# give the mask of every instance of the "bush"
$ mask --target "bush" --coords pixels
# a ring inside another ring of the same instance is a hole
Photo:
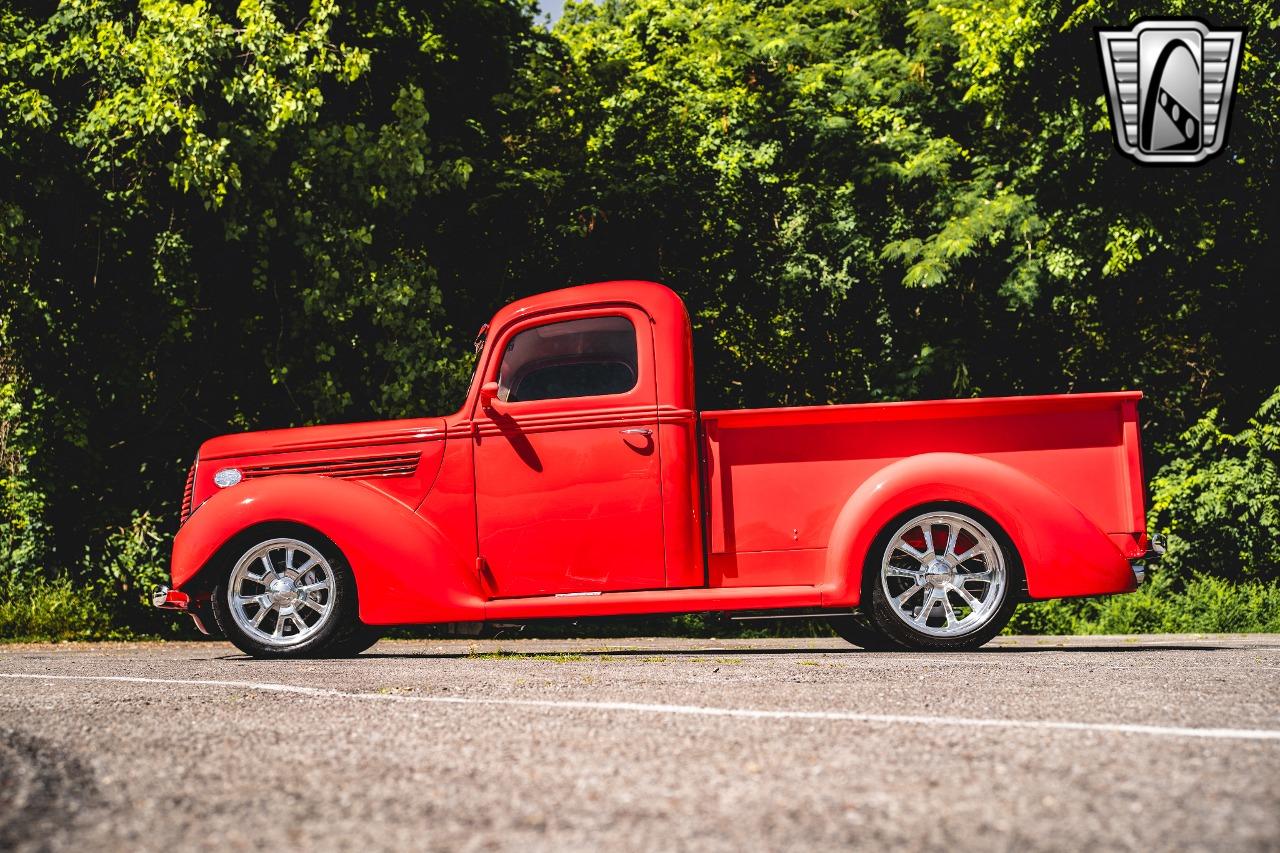
[[[1168,551],[1148,583],[1134,594],[1100,599],[1040,602],[1020,608],[1007,633],[1045,634],[1171,632],[1255,632],[1280,630],[1280,457],[1280,388],[1274,389],[1241,432],[1230,433],[1215,407],[1181,435],[1177,455],[1152,478],[1148,528],[1168,535]]]
[[[1136,593],[1103,598],[1038,602],[1020,607],[1004,633],[1014,634],[1235,633],[1280,632],[1280,583],[1256,581],[1234,582],[1203,574],[1194,575],[1189,582],[1184,582],[1174,574],[1158,571]]]
[[[55,641],[121,638],[128,636],[128,632],[117,627],[111,610],[104,605],[104,598],[98,588],[81,588],[65,576],[49,580],[41,579],[20,583],[9,580],[0,583],[0,638],[15,641]]]
[[[150,592],[159,584],[168,582],[168,557],[173,537],[160,533],[163,522],[150,512],[133,511],[128,524],[109,532],[100,553],[86,552],[83,570],[86,576],[101,578],[99,589],[107,607],[115,614],[115,624],[128,626],[138,631],[171,635],[189,633],[189,620],[155,610],[150,603]]]
[[[1215,407],[1181,435],[1182,452],[1158,472],[1151,482],[1152,502],[1148,528],[1168,534],[1169,546],[1161,568],[1176,576],[1189,577],[1194,571],[1228,579],[1276,580],[1280,575],[1280,386],[1261,405],[1245,429],[1235,434],[1227,432]]]
[[[25,577],[38,576],[52,554],[50,531],[45,521],[46,495],[30,472],[30,464],[40,451],[39,430],[34,426],[41,414],[43,399],[39,394],[25,394],[30,400],[25,406],[22,401],[25,384],[11,353],[7,326],[0,317],[0,585]]]
[[[148,512],[134,513],[129,524],[107,534],[100,552],[88,551],[78,572],[50,574],[38,566],[26,566],[24,573],[10,569],[0,576],[0,639],[15,641],[101,640],[160,635],[195,635],[186,619],[179,619],[150,607],[149,594],[153,586],[166,580],[168,539],[158,532],[156,519]]]

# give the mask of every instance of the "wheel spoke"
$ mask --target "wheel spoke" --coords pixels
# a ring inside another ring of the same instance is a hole
[[[983,552],[984,549],[981,541],[970,548],[963,554],[954,556],[956,566],[961,564]]]
[[[300,613],[295,610],[291,617],[297,627],[298,633],[304,633],[308,630],[308,626],[303,619]]]
[[[889,577],[897,577],[906,578],[918,582],[920,582],[921,574],[918,570],[904,569],[892,566],[885,566],[883,570],[884,574]]]
[[[895,600],[899,608],[905,608],[907,601],[923,588],[923,584],[918,582],[901,594]]]
[[[317,602],[313,598],[309,597],[302,601],[303,604],[318,613],[323,614],[325,611],[325,607]]]
[[[953,606],[944,590],[938,597],[941,602],[944,615],[946,622],[946,626],[949,628],[953,626],[959,621],[954,610]]]
[[[925,548],[923,556],[926,561],[936,555],[936,548],[933,538],[933,522],[929,521],[921,524],[920,529],[923,535]]]
[[[265,604],[260,601],[260,607],[258,612],[251,621],[254,627],[259,627],[267,614],[271,612],[273,608],[270,604]]]
[[[961,573],[956,575],[956,581],[963,583],[974,581],[985,583],[991,583],[993,579],[993,574],[989,569],[981,572]]]
[[[895,546],[922,563],[925,562],[927,554],[913,547],[903,539],[899,539]]]
[[[268,554],[264,554],[261,558],[261,561],[264,567],[264,571],[261,577],[265,579],[269,576],[273,579],[279,576],[272,563]]]
[[[971,594],[962,586],[958,584],[951,584],[948,588],[960,596],[963,600],[972,610],[976,611],[980,609],[982,603]]]
[[[296,574],[300,577],[306,574],[313,567],[318,564],[318,560],[314,558],[309,558],[303,566],[295,570]]]
[[[285,622],[284,614],[280,613],[277,617],[272,635],[275,638],[279,639],[283,637],[283,630]]]
[[[944,552],[944,556],[955,556],[954,551],[960,531],[960,526],[953,522],[947,522],[948,532],[948,538]]]
[[[325,580],[310,584],[297,586],[299,592],[309,594],[316,591],[327,590],[331,589],[331,581]]]
[[[918,625],[925,626],[933,609],[936,597],[936,591],[930,590],[925,596],[919,613],[913,617],[913,621]]]

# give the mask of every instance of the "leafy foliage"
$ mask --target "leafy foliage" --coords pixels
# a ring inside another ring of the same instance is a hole
[[[47,18],[43,4],[7,5],[0,11],[0,335],[5,506],[0,508],[1,566],[24,577],[72,574],[88,586],[112,572],[111,589],[131,588],[160,570],[167,544],[151,542],[152,531],[171,533],[178,495],[174,487],[198,439],[211,433],[329,419],[406,416],[449,405],[467,372],[448,325],[440,271],[459,276],[447,255],[465,245],[450,233],[477,197],[493,190],[493,162],[505,153],[504,103],[518,86],[519,67],[549,37],[530,28],[528,8],[516,2],[448,2],[422,7],[386,2],[345,9],[324,0],[313,3],[66,0]],[[138,547],[105,564],[100,556],[121,540],[119,529],[145,530],[149,568],[134,570]],[[465,315],[468,291],[453,287],[454,302]]]
[[[34,424],[43,401],[40,396],[24,394],[21,376],[8,348],[0,346],[0,586],[37,572],[41,560],[51,549],[50,534],[45,521],[46,496],[29,474],[30,466],[40,444]],[[0,322],[0,344],[6,341],[5,326]]]
[[[11,641],[52,641],[122,639],[130,636],[131,632],[115,620],[108,601],[103,596],[79,587],[67,576],[52,579],[32,578],[17,583],[11,579],[0,580],[0,638]]]
[[[764,405],[1143,387],[1147,465],[1158,470],[1156,519],[1177,535],[1170,557],[1181,579],[1199,570],[1234,578],[1275,578],[1274,435],[1274,405],[1239,435],[1196,420],[1239,424],[1277,384],[1279,292],[1274,289],[1280,48],[1274,4],[1165,1],[1144,13],[1195,14],[1249,29],[1227,155],[1195,170],[1147,170],[1114,155],[1091,27],[1128,22],[1133,10],[1110,0],[1076,5],[1058,0],[604,0],[571,4],[553,33],[534,25],[530,0],[341,3],[337,0],[64,0],[55,7],[22,1],[0,6],[0,571],[21,586],[61,576],[120,601],[114,617],[145,626],[138,591],[161,570],[185,469],[197,440],[218,432],[336,420],[421,415],[450,409],[468,372],[468,333],[506,299],[580,281],[632,277],[663,279],[687,298],[694,320],[703,406]]]
[[[1276,207],[1267,203],[1275,173],[1275,39],[1253,38],[1242,70],[1230,158],[1176,174],[1137,167],[1113,154],[1091,26],[1126,21],[1132,12],[1107,3],[1013,2],[679,2],[631,0],[573,5],[559,29],[576,58],[569,125],[586,136],[573,208],[587,217],[583,249],[560,254],[582,278],[621,273],[660,277],[679,288],[694,308],[703,381],[700,391],[710,405],[749,405],[1140,387],[1150,393],[1146,417],[1154,451],[1208,404],[1255,400],[1272,385],[1253,366],[1274,363],[1278,336],[1270,326],[1234,335],[1229,318],[1268,316],[1277,298],[1263,281]],[[1273,33],[1276,15],[1264,4],[1212,6],[1197,13]]]
[[[1164,564],[1167,569],[1184,576],[1198,570],[1232,580],[1255,579],[1274,581],[1280,578],[1280,386],[1263,403],[1246,428],[1234,434],[1225,431],[1218,408],[1210,411],[1181,436],[1183,450],[1152,480],[1151,528],[1168,532],[1170,541]]]
[[[1148,583],[1132,594],[1089,600],[1056,600],[1020,606],[1005,633],[1049,634],[1222,633],[1280,632],[1280,583],[1251,581],[1237,583],[1204,574],[1196,575],[1184,586],[1171,574],[1157,572]]]

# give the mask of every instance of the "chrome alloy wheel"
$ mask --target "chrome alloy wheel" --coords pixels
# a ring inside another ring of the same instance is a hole
[[[911,629],[927,636],[944,638],[968,635],[986,624],[1002,607],[1008,575],[1004,553],[997,539],[975,519],[953,512],[931,512],[914,517],[901,526],[889,541],[881,562],[881,585],[892,612]]]
[[[332,618],[335,604],[335,582],[333,570],[326,558],[312,546],[293,538],[279,538],[260,543],[243,555],[233,569],[226,590],[228,608],[237,626],[251,638],[265,645],[281,648],[297,645],[315,634]]]

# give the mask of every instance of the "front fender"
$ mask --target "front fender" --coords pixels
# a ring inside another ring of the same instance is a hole
[[[368,624],[405,624],[483,619],[483,599],[473,567],[474,556],[401,503],[358,482],[310,475],[282,475],[242,483],[216,493],[193,514],[175,537],[171,561],[172,586],[180,588],[206,569],[222,547],[245,529],[262,523],[289,522],[313,527],[332,540],[350,563],[357,585],[360,619]]]
[[[853,606],[860,600],[864,562],[875,538],[895,517],[918,505],[942,501],[964,503],[992,517],[1008,534],[1022,559],[1029,596],[1034,599],[1095,595],[1132,591],[1137,586],[1127,560],[1111,540],[1069,501],[1043,483],[1007,465],[983,457],[951,453],[927,453],[894,462],[872,475],[849,497],[834,526],[828,550],[823,593],[824,605]]]

